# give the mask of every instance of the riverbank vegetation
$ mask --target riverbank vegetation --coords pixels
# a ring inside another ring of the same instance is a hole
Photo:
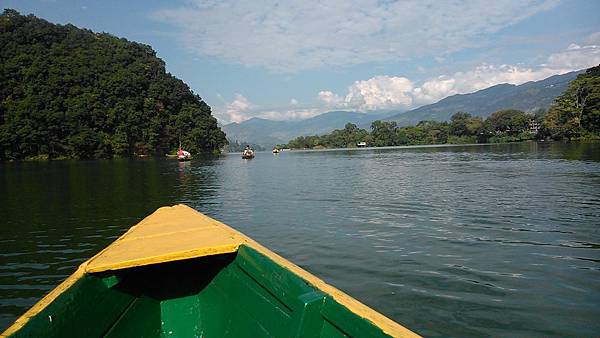
[[[219,128],[209,106],[182,81],[166,72],[164,63],[150,46],[121,39],[106,33],[96,33],[70,25],[55,25],[32,15],[24,16],[13,10],[5,10],[0,17],[0,149],[0,160],[76,158],[104,158],[141,155],[163,155],[176,149],[180,143],[188,150],[195,153],[217,151],[226,144],[225,134]]]
[[[549,110],[544,120],[544,126],[551,137],[555,139],[581,139],[598,138],[600,131],[600,65],[589,69],[571,82],[567,90],[556,99],[554,104]]]
[[[358,143],[365,142],[369,147],[434,144],[498,143],[548,139],[560,140],[591,139],[600,139],[600,65],[589,69],[570,84],[567,90],[557,98],[548,111],[541,109],[531,112],[510,109],[497,111],[485,119],[463,112],[456,112],[448,122],[422,121],[414,126],[398,126],[395,121],[376,121],[371,124],[370,130],[362,129],[350,122],[343,128],[324,135],[300,136],[279,147],[298,149],[356,147]]]

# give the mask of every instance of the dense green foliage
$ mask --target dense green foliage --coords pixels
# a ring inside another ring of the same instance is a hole
[[[572,81],[566,91],[555,100],[555,104],[550,108],[545,120],[548,131],[553,138],[564,138],[571,139],[588,135],[598,135],[600,132],[600,65],[589,69]]]
[[[329,134],[318,136],[301,136],[282,146],[293,148],[306,148],[325,147],[329,148],[354,147],[360,142],[366,142],[368,146],[384,146],[461,143],[505,142],[532,139],[537,135],[529,130],[533,122],[541,122],[541,116],[529,114],[518,110],[502,110],[494,113],[484,121],[479,117],[473,117],[470,113],[458,112],[453,115],[450,122],[424,121],[419,122],[416,126],[398,127],[395,121],[374,121],[371,125],[371,131],[360,129],[356,125],[349,123],[342,130],[335,130]]]
[[[208,105],[184,83],[165,71],[165,64],[149,46],[120,39],[105,33],[96,33],[69,25],[56,25],[30,15],[25,17],[13,10],[5,10],[0,17],[0,149],[0,160],[32,158],[100,158],[149,154],[164,154],[175,149],[180,141],[185,148],[194,153],[218,151],[226,142],[224,133],[219,129]]]

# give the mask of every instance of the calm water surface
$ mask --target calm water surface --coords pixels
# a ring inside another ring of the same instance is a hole
[[[597,336],[600,331],[600,144],[525,143],[512,145],[402,148],[308,152],[260,153],[252,160],[242,160],[237,154],[183,163],[164,160],[129,160],[0,164],[0,330],[4,328],[73,271],[79,265],[159,206],[185,203],[244,232],[280,254],[402,324],[425,336]]]

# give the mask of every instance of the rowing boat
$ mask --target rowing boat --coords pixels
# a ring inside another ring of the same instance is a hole
[[[168,337],[418,337],[416,334],[373,310],[276,254],[239,232],[184,205],[159,208],[102,251],[79,266],[75,272],[23,315],[3,333],[1,337]]]
[[[244,150],[244,152],[242,154],[242,159],[251,159],[255,157],[254,151],[252,150]]]

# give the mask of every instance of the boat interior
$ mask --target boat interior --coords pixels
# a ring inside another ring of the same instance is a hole
[[[237,252],[104,272],[86,274],[37,315],[31,318],[15,336],[37,336],[41,333],[49,337],[388,337],[379,327],[350,311],[328,295],[308,284],[296,275],[252,248],[242,245]]]

